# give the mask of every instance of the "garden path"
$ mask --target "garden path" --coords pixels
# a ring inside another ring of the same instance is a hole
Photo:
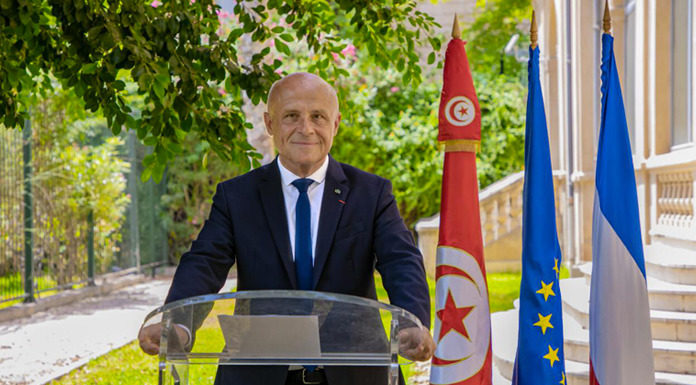
[[[33,384],[42,384],[61,376],[97,357],[122,346],[134,340],[141,324],[148,313],[163,302],[169,287],[171,278],[166,279],[156,279],[119,290],[103,296],[88,298],[72,304],[55,308],[36,314],[31,317],[0,323],[0,384],[16,385]],[[229,281],[227,286],[235,283]]]

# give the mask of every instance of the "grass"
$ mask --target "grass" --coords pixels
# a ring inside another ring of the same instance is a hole
[[[24,281],[19,272],[11,274],[0,277],[0,309],[6,308],[23,302],[25,298],[20,298],[9,300],[4,300],[4,298],[10,298],[16,296],[20,296],[24,294]],[[40,292],[35,293],[35,299],[44,298],[53,295],[60,291],[57,289],[51,289],[57,286],[57,282],[50,276],[39,276],[34,278],[36,287]],[[84,284],[76,285],[71,288],[76,289],[85,285]],[[75,278],[75,282],[79,279]]]
[[[157,384],[157,357],[145,355],[140,349],[138,343],[135,341],[96,359],[60,378],[50,383],[56,385],[79,384],[110,384],[114,385],[129,384]],[[510,272],[487,274],[491,312],[501,311],[513,308],[513,300],[518,297],[521,277],[521,273]],[[204,325],[198,332],[195,350],[202,351],[211,351],[222,350],[221,337],[212,335],[218,331],[214,327]],[[193,365],[189,372],[190,383],[194,384],[203,383],[213,383],[216,367],[212,365]],[[378,300],[388,302],[386,291],[382,287],[381,278],[376,274]],[[212,309],[213,314],[229,312],[222,303]],[[434,304],[435,286],[434,281],[428,280],[431,298]],[[407,365],[402,368],[407,379],[410,375],[412,366]],[[561,270],[561,278],[569,276],[567,270]],[[434,318],[434,305],[432,310],[431,318]],[[390,322],[387,318],[383,317],[383,322]],[[216,340],[221,346],[215,345]]]

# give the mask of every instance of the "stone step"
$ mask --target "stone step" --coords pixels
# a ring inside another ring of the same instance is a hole
[[[655,371],[682,374],[689,374],[696,375],[696,343],[690,342],[685,342],[653,340],[653,352],[655,359]],[[573,317],[565,316],[563,320],[564,324],[564,336],[565,340],[564,347],[565,355],[566,359],[584,363],[589,363],[589,331],[583,328]]]
[[[650,310],[651,317],[652,333],[653,339],[661,340],[691,342],[696,342],[696,313],[692,312],[681,312],[658,310]],[[564,314],[568,314],[578,321],[583,328],[589,328],[589,296],[590,288],[586,283],[584,278],[573,278],[561,280],[561,288],[563,303]]]
[[[492,338],[493,362],[499,373],[508,383],[498,378],[496,385],[507,385],[511,381],[517,345],[518,323],[517,310],[513,309],[505,312],[497,312],[492,314]],[[589,365],[585,362],[576,361],[569,358],[569,352],[567,340],[564,348],[566,356],[565,365],[567,381],[567,385],[587,385],[589,381]],[[656,376],[656,385],[696,384],[696,375],[670,373],[657,371]],[[571,317],[564,315],[564,323]],[[564,324],[564,334],[566,328]]]
[[[648,275],[647,282],[651,310],[660,310],[684,312],[696,312],[696,285],[680,284],[665,281]],[[592,270],[592,263],[590,262],[577,267],[582,272],[588,287],[590,283]]]
[[[696,258],[693,257],[693,253],[684,254],[683,252],[665,252],[667,251],[658,252],[657,245],[646,246],[645,261],[647,275],[665,281],[673,283],[696,285]]]

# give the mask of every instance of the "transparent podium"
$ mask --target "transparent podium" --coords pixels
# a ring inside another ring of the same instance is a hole
[[[198,296],[170,303],[154,310],[146,318],[141,328],[161,326],[159,362],[159,385],[198,383],[211,383],[218,365],[277,365],[298,367],[312,365],[327,367],[334,366],[380,366],[388,368],[383,384],[398,385],[400,346],[405,347],[418,341],[405,341],[410,328],[423,328],[418,318],[402,308],[355,296],[312,291],[272,291],[239,292]],[[409,363],[409,357],[403,357],[400,362]]]

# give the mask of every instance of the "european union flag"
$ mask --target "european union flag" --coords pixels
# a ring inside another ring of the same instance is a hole
[[[512,384],[566,384],[565,375],[563,345],[562,304],[559,283],[559,268],[561,264],[561,254],[558,239],[555,218],[554,190],[546,120],[541,87],[539,79],[539,47],[530,48],[525,144],[525,175],[523,197],[522,260],[522,277],[520,294],[518,344]]]

